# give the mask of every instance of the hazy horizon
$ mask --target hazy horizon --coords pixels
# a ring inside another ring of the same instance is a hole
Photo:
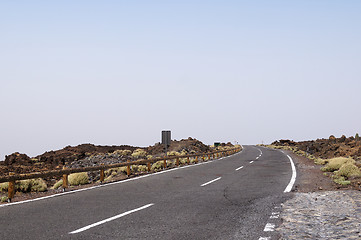
[[[148,146],[160,141],[161,130],[171,130],[173,139],[195,138],[205,143],[236,141],[242,144],[270,143],[280,139],[291,139],[297,141],[345,135],[349,137],[361,132],[359,106],[361,102],[361,26],[361,1],[312,0],[294,1],[151,1],[93,1],[13,1],[0,3],[0,53],[0,114],[0,161],[13,152],[19,152],[34,156],[70,145],[74,146],[79,144]]]

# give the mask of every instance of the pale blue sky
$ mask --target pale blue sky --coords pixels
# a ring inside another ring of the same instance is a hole
[[[48,150],[56,150],[68,145],[91,143],[102,145],[128,145],[147,146],[159,141],[161,129],[170,129],[174,139],[194,137],[208,144],[218,141],[237,141],[243,144],[269,143],[280,138],[305,140],[345,134],[349,136],[361,131],[361,93],[361,1],[304,0],[293,1],[104,1],[0,1],[0,161],[7,154],[17,151],[33,156]]]

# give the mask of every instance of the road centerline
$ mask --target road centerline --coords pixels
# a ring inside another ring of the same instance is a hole
[[[243,166],[240,167],[234,170],[237,171],[243,168]]]
[[[212,183],[221,179],[221,177],[219,177],[217,178],[212,180],[201,185],[200,186],[202,187]]]
[[[89,225],[71,232],[68,233],[70,234],[74,234],[79,233],[85,231],[89,229],[105,223],[108,222],[109,222],[122,217],[130,214],[147,208],[154,205],[153,203],[142,206],[142,207],[134,209],[123,213],[109,218],[103,220]]]

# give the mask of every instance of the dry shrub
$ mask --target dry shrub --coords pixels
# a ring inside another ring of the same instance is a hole
[[[349,163],[354,164],[355,162],[352,158],[338,157],[337,158],[333,158],[328,160],[328,163],[324,166],[326,167],[321,168],[322,171],[332,172],[340,169],[340,167],[344,164]]]
[[[180,158],[179,162],[180,160],[180,164],[184,164],[183,165],[187,163],[187,158]]]
[[[63,182],[62,178],[61,180],[58,181],[50,188],[54,189],[58,189],[61,185],[62,187]]]
[[[144,150],[139,148],[135,150],[134,151],[131,155],[131,156],[136,158],[145,157],[147,154],[148,153]]]
[[[152,172],[153,171],[157,171],[162,169],[163,167],[163,161],[159,161],[154,163],[153,163],[151,167]]]
[[[3,183],[0,183],[0,190],[1,192],[5,192],[9,189],[8,188],[9,183],[7,182]]]
[[[15,190],[17,191],[26,193],[27,192],[43,192],[47,190],[47,186],[44,180],[40,178],[36,178],[38,179],[33,179],[23,180],[17,181],[15,185]],[[8,183],[3,183],[1,184],[0,185],[0,191],[8,191]]]
[[[6,196],[2,196],[0,200],[2,202],[7,202],[8,201],[8,197]]]
[[[347,180],[345,180],[345,178],[341,176],[342,177],[338,177],[334,178],[334,182],[341,185],[349,185],[351,182]]]
[[[112,153],[117,154],[118,154],[122,156],[127,156],[131,155],[132,151],[130,150],[117,150]]]
[[[138,165],[137,170],[139,172],[147,172],[148,170],[147,166],[143,165]]]
[[[336,175],[346,177],[346,178],[353,177],[359,177],[361,176],[361,172],[359,168],[355,165],[351,163],[347,163],[343,165],[342,165],[338,171],[337,171]]]
[[[31,179],[30,186],[30,191],[33,192],[43,192],[47,190],[47,185],[46,183],[43,179],[39,178],[37,179]]]
[[[315,158],[314,161],[315,164],[320,165],[325,165],[328,161],[324,159],[319,158]]]
[[[176,151],[170,151],[172,152],[168,152],[167,155],[170,156],[180,156],[180,153]]]
[[[90,183],[89,182],[88,174],[86,172],[82,172],[80,173],[74,173],[69,175],[68,178],[69,185],[75,186],[82,185]]]

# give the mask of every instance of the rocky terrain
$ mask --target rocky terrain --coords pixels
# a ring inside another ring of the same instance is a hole
[[[59,150],[46,152],[38,156],[30,157],[25,154],[19,153],[14,153],[6,156],[5,161],[0,161],[0,175],[8,174],[8,172],[21,173],[27,173],[58,169],[64,166],[69,167],[78,167],[93,166],[101,164],[109,164],[123,162],[129,159],[132,160],[136,160],[142,157],[157,157],[164,156],[164,146],[157,142],[155,145],[147,147],[137,147],[124,145],[120,146],[98,146],[91,144],[82,144],[74,147],[68,146]],[[182,152],[186,154],[207,152],[211,151],[211,147],[196,139],[189,138],[178,141],[174,139],[168,149],[169,153],[176,152]],[[134,154],[137,149],[139,154]],[[227,144],[222,143],[222,146],[226,146]]]
[[[129,160],[131,161],[161,157],[165,156],[165,150],[164,145],[157,143],[155,145],[147,147],[137,147],[124,145],[120,146],[96,146],[92,144],[83,144],[76,146],[68,146],[59,150],[46,152],[38,156],[30,157],[25,154],[20,153],[16,153],[6,156],[5,161],[0,162],[0,175],[7,175],[11,172],[16,174],[20,174],[68,168],[78,168],[112,164],[125,162]],[[17,185],[15,187],[17,192],[16,201],[26,198],[38,197],[44,194],[50,194],[63,190],[59,188],[62,183],[59,177],[48,177],[50,178],[17,181]],[[173,140],[168,148],[168,155],[176,155],[180,156],[189,154],[200,153],[205,153],[216,150],[215,148],[204,144],[201,141],[191,138],[180,140]],[[69,174],[69,183],[73,189],[85,184],[99,184],[100,175],[99,171],[84,173]],[[105,181],[115,181],[123,179],[127,177],[127,173],[126,166],[105,171]],[[135,176],[147,172],[146,166],[133,165],[131,169],[131,175]],[[7,200],[6,194],[8,187],[8,183],[0,183],[0,197],[3,202]],[[152,164],[151,171],[160,171],[164,166],[158,162]],[[234,146],[230,143],[222,143],[217,149],[220,150]],[[167,161],[167,167],[174,167],[174,161]],[[184,158],[180,164],[186,164]]]
[[[336,157],[351,157],[356,160],[361,158],[361,141],[358,136],[354,137],[352,136],[348,138],[344,135],[339,138],[334,137],[336,136],[331,135],[328,139],[321,139],[306,141],[295,142],[291,140],[281,140],[273,142],[271,145],[278,146],[285,146],[296,147],[300,150],[319,158],[328,159]]]

